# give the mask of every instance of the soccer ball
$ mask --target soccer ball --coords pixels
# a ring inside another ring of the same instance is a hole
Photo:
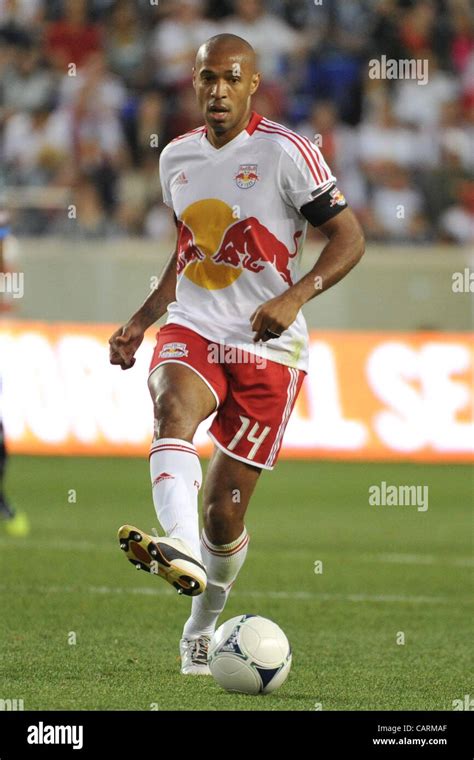
[[[253,695],[270,693],[280,687],[286,679],[290,671],[292,659],[291,647],[285,634],[278,625],[268,619],[257,615],[246,614],[229,619],[216,630],[209,645],[208,662],[212,675],[219,685],[227,690]]]

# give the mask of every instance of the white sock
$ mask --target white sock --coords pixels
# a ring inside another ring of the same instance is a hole
[[[152,442],[150,453],[150,467],[153,501],[159,522],[168,537],[179,538],[185,540],[199,560],[201,557],[199,534],[198,494],[202,481],[202,471],[200,461],[195,448],[192,444],[184,440],[172,438],[162,438]]]
[[[196,638],[202,634],[213,635],[217,620],[225,605],[233,584],[245,560],[247,553],[249,537],[245,527],[243,533],[231,543],[223,545],[215,545],[211,543],[203,530],[201,537],[201,556],[207,571],[207,587],[203,593],[192,599],[191,615],[185,624],[183,631],[183,638]]]

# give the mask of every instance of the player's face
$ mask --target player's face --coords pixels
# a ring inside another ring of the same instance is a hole
[[[250,98],[258,87],[260,76],[254,72],[253,67],[244,55],[222,53],[215,51],[198,58],[193,74],[193,82],[199,106],[208,125],[216,134],[223,134],[233,130],[244,122],[250,111]]]

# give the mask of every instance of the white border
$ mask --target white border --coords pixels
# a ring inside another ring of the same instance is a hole
[[[235,454],[229,451],[214,437],[212,433],[208,429],[207,434],[211,439],[217,447],[230,457],[237,460],[256,467],[267,470],[273,470],[273,466],[270,466],[253,461],[255,460],[250,460]]]
[[[148,381],[153,373],[160,367],[166,364],[173,363],[186,366],[188,367],[198,375],[211,391],[216,401],[216,405],[214,410],[212,410],[211,414],[218,409],[221,403],[218,396],[216,391],[205,377],[194,367],[186,362],[176,359],[170,359],[168,360],[162,361],[153,368],[149,373],[148,377]]]

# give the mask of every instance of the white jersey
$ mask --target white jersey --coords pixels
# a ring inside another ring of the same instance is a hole
[[[178,221],[178,251],[176,301],[168,306],[168,321],[189,327],[208,339],[255,353],[263,353],[254,342],[249,316],[264,302],[279,295],[300,279],[299,265],[308,223],[299,210],[333,183],[335,179],[317,147],[306,138],[279,124],[262,117],[254,112],[246,129],[221,148],[215,149],[207,138],[207,128],[203,126],[170,142],[160,155],[160,176],[164,202],[173,209]],[[308,357],[308,334],[305,320],[300,310],[295,321],[281,336],[266,343],[265,354],[268,359],[307,371]]]

